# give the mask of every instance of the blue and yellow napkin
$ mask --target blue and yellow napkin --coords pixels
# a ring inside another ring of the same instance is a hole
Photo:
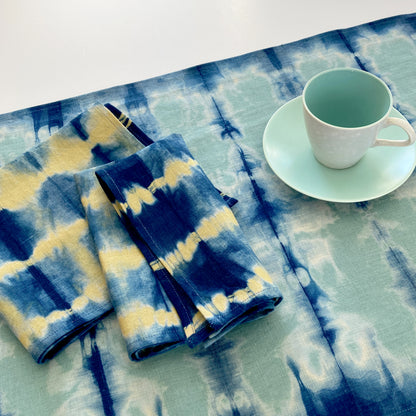
[[[43,362],[77,336],[90,328],[112,309],[105,277],[87,223],[74,178],[74,173],[123,158],[143,148],[142,144],[127,130],[107,108],[99,104],[74,119],[46,141],[0,169],[0,313],[21,342],[37,362]]]
[[[160,272],[157,276],[180,316],[188,344],[194,346],[207,340],[211,342],[236,325],[271,312],[283,297],[247,243],[233,214],[191,154],[180,136],[174,135],[149,146],[129,157],[100,169],[96,173],[108,197],[129,233],[136,236],[137,244],[150,263],[156,265]]]
[[[92,236],[96,245],[98,256],[106,279],[123,337],[126,342],[128,353],[132,360],[141,360],[169,349],[184,342],[185,338],[178,314],[155,276],[151,266],[124,227],[102,189],[95,175],[95,169],[90,169],[76,175],[77,184]]]
[[[77,117],[44,142],[0,169],[0,313],[24,346],[38,363],[42,363],[93,326],[114,308],[132,360],[141,360],[186,342],[191,347],[204,342],[208,345],[237,324],[263,315],[271,311],[281,301],[281,294],[247,243],[230,208],[236,201],[216,189],[188,150],[182,138],[174,135],[155,143],[122,113],[111,105],[98,105]]]

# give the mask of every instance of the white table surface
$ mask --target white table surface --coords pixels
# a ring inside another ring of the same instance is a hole
[[[7,112],[70,97],[167,73],[203,63],[238,55],[271,46],[275,46],[334,29],[346,28],[393,15],[416,12],[416,0],[346,0],[342,1],[330,0],[127,0],[0,0],[0,113]]]

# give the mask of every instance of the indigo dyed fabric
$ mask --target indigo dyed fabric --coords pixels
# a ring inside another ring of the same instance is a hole
[[[82,204],[86,214],[91,234],[96,245],[100,263],[104,273],[123,337],[126,341],[128,353],[132,360],[140,360],[165,351],[185,341],[185,337],[178,314],[157,279],[151,266],[125,229],[102,189],[95,175],[95,169],[90,169],[75,175]]]
[[[233,208],[233,212],[249,244],[284,296],[284,300],[274,312],[261,319],[238,326],[207,348],[182,346],[138,363],[130,362],[116,314],[111,314],[43,366],[37,365],[11,332],[4,319],[0,319],[0,414],[11,416],[129,415],[142,416],[254,416],[414,415],[416,411],[416,261],[415,253],[416,217],[416,174],[393,193],[381,198],[357,204],[341,204],[318,201],[298,193],[281,182],[268,167],[262,149],[262,134],[269,118],[281,105],[300,94],[307,80],[320,71],[337,67],[354,67],[367,70],[382,78],[391,88],[396,108],[416,127],[416,18],[416,14],[394,17],[352,28],[332,31],[292,43],[122,86],[0,116],[0,165],[4,165],[38,143],[46,140],[62,126],[97,102],[111,102],[156,142],[176,133],[181,134],[190,151],[215,186],[239,201]]]
[[[107,164],[130,155],[153,142],[126,116],[109,103],[104,106],[97,106],[74,119],[47,140],[7,165],[0,170],[1,198],[0,223],[1,264],[0,269],[0,311],[24,347],[28,350],[39,364],[51,357],[69,342],[92,327],[115,306],[122,333],[126,341],[129,354],[133,360],[139,360],[164,351],[184,342],[185,336],[177,313],[155,277],[150,264],[128,236],[107,200],[94,174],[94,166]],[[215,189],[216,196],[225,204],[233,205],[237,201]]]
[[[131,156],[97,170],[96,174],[113,206],[132,235],[137,234],[141,247],[145,246],[154,256],[149,262],[158,262],[165,270],[165,278],[160,281],[179,314],[189,346],[194,346],[208,339],[212,341],[237,324],[267,314],[281,301],[281,294],[269,275],[247,243],[233,214],[191,154],[180,136],[172,136],[151,145]]]
[[[38,363],[50,357],[64,345],[93,326],[112,309],[106,284],[88,228],[73,177],[74,172],[122,158],[142,147],[134,136],[103,106],[96,106],[73,120],[43,143],[0,169],[0,312],[19,340]]]

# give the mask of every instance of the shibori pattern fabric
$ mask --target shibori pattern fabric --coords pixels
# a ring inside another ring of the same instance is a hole
[[[248,242],[283,294],[284,300],[274,312],[259,320],[238,326],[208,348],[189,349],[184,345],[138,363],[130,362],[117,318],[113,313],[43,366],[37,365],[11,332],[5,321],[0,321],[0,415],[161,415],[165,416],[260,415],[399,415],[416,413],[416,282],[415,237],[416,178],[414,173],[402,187],[382,198],[360,204],[334,204],[311,199],[287,187],[268,168],[262,150],[262,134],[269,118],[279,106],[300,94],[307,80],[320,71],[336,67],[355,67],[370,71],[383,79],[392,90],[395,106],[416,128],[416,18],[414,14],[395,17],[343,30],[337,30],[285,45],[143,81],[51,104],[0,116],[0,163],[4,165],[50,135],[93,104],[110,102],[134,121],[148,136],[157,141],[176,133],[181,134],[189,149],[216,187],[239,200],[233,212]]]
[[[209,339],[210,343],[241,322],[248,321],[271,312],[282,299],[281,294],[247,243],[231,210],[216,190],[188,149],[180,136],[174,135],[151,145],[131,156],[97,170],[96,174],[107,195],[131,235],[137,235],[136,239],[144,255],[151,254],[148,260],[159,272],[157,276],[176,309],[183,325],[188,344],[193,347]]]
[[[93,326],[112,309],[105,280],[81,205],[74,178],[75,172],[123,158],[144,147],[104,106],[98,105],[77,117],[48,139],[0,169],[0,312],[20,341],[38,363],[50,357],[66,344]]]
[[[141,253],[123,230],[120,221],[108,212],[106,198],[94,174],[94,167],[125,158],[153,142],[133,122],[111,105],[104,106],[98,105],[78,116],[48,139],[0,169],[1,204],[0,215],[0,313],[8,323],[17,337],[37,362],[42,363],[51,357],[67,344],[93,326],[115,306],[131,359],[141,359],[163,351],[183,342],[185,337],[176,312]],[[215,195],[229,209],[221,194],[214,188]],[[225,197],[229,204],[233,199]]]
[[[75,175],[82,204],[85,210],[86,216],[92,237],[97,247],[97,252],[107,283],[112,301],[115,309],[122,334],[126,342],[129,355],[133,360],[140,360],[165,351],[185,342],[185,335],[178,314],[157,279],[151,266],[120,221],[116,213],[101,187],[95,175],[95,168],[81,172]]]

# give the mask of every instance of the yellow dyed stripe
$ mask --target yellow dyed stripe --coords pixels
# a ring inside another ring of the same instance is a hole
[[[87,229],[87,225],[85,220],[81,218],[68,225],[58,225],[43,239],[39,241],[34,249],[30,260],[34,263],[42,260],[46,257],[51,256],[56,249],[62,249],[63,245],[62,242],[73,241],[79,241]]]
[[[13,165],[6,166],[2,171],[0,177],[0,199],[2,202],[2,207],[12,210],[22,209],[31,200],[32,200],[45,181],[47,177],[69,171],[80,170],[86,167],[91,158],[91,143],[80,140],[78,136],[70,136],[67,130],[54,134],[43,146],[47,151],[47,156],[38,162],[42,165],[42,172],[25,172],[20,170],[16,170]],[[74,141],[76,141],[76,150],[75,145]]]
[[[254,294],[258,294],[262,292],[264,289],[264,287],[262,282],[258,277],[254,277],[249,279],[248,278],[247,285],[248,289]]]
[[[177,251],[178,251],[185,262],[188,262],[192,260],[193,256],[198,245],[200,241],[197,234],[195,233],[190,233],[184,243],[182,242],[178,242],[177,247]]]
[[[52,255],[54,251],[59,250],[63,248],[62,241],[78,241],[85,231],[86,229],[85,219],[79,219],[71,224],[58,226],[43,239],[38,242],[33,251],[32,255],[28,260],[7,262],[0,267],[0,281],[7,276],[18,273],[27,267],[36,263]]]
[[[163,326],[175,326],[180,324],[179,317],[176,311],[156,310],[151,306],[137,302],[130,306],[126,312],[118,314],[118,319],[123,336],[127,338],[131,338],[142,331],[150,329],[153,325],[157,324]]]
[[[169,162],[165,168],[164,175],[165,180],[167,185],[171,187],[175,187],[179,179],[183,176],[189,176],[192,172],[191,168],[199,164],[193,159],[191,158],[186,162],[179,160]]]
[[[195,334],[195,330],[192,324],[190,324],[185,327],[184,326],[184,331],[187,338],[188,338],[194,334]]]
[[[228,299],[224,294],[220,293],[217,294],[212,297],[212,302],[213,304],[218,310],[219,311],[223,313],[224,312],[228,309],[229,305],[229,303]]]
[[[2,208],[12,210],[16,210],[24,208],[28,202],[32,199],[43,183],[44,179],[45,179],[43,175],[12,170],[6,167],[7,168],[2,169],[0,176],[0,199]]]
[[[128,191],[125,195],[126,200],[127,204],[131,209],[134,214],[138,214],[141,212],[143,203],[148,205],[153,204],[156,200],[152,193],[147,189],[143,187],[139,186],[135,186],[134,188],[128,190]]]
[[[46,258],[52,256],[55,251],[63,248],[62,241],[78,241],[83,235],[87,227],[84,219],[80,219],[68,226],[59,226],[44,239],[38,242],[34,249],[31,257],[27,260],[9,262],[0,267],[0,282],[8,276],[13,276],[27,268],[27,267],[40,262]],[[73,244],[72,246],[66,245],[65,247],[70,253],[74,261],[82,271],[84,275],[89,277],[90,279],[83,289],[83,295],[96,302],[101,302],[106,301],[109,297],[107,285],[101,267],[94,254],[78,244]]]
[[[225,295],[221,294],[216,294],[211,298],[211,302],[203,305],[196,305],[198,310],[201,312],[204,317],[208,320],[212,319],[221,309],[224,311],[228,309],[229,299]]]
[[[243,288],[245,289],[240,289],[236,291],[232,294],[228,296],[228,298],[230,302],[247,303],[253,296],[253,294],[249,288]]]
[[[246,288],[236,290],[235,292],[227,296],[222,293],[217,293],[213,295],[210,302],[203,305],[197,305],[198,310],[201,312],[206,319],[211,319],[215,315],[219,313],[224,313],[228,310],[230,303],[246,303],[252,299],[256,293],[260,293],[263,289],[261,281],[257,278],[253,278],[248,280],[248,284]]]
[[[28,202],[32,200],[44,182],[46,177],[70,171],[79,171],[88,166],[91,159],[91,149],[98,143],[102,145],[113,142],[121,137],[126,137],[125,128],[109,115],[107,110],[97,105],[87,113],[83,120],[85,124],[85,130],[88,131],[89,137],[87,141],[80,140],[78,136],[73,134],[72,130],[65,127],[52,135],[48,141],[41,145],[47,152],[47,156],[38,162],[42,165],[42,172],[25,172],[15,169],[12,164],[3,168],[0,177],[0,201],[3,208],[11,210],[23,209]],[[132,139],[132,146],[136,146],[134,141]]]
[[[200,240],[195,232],[191,232],[188,236],[184,242],[179,242],[177,245],[177,249],[172,252],[173,253],[168,254],[164,260],[166,262],[170,265],[171,269],[176,267],[183,262],[187,262],[191,261],[196,250],[198,246]]]
[[[120,201],[115,201],[112,205],[116,212],[119,217],[121,217],[121,214],[124,212],[126,212],[126,208],[127,208],[126,204],[122,203],[118,202]]]
[[[154,179],[148,188],[150,192],[155,193],[157,189],[160,189],[166,185],[172,188],[175,187],[179,180],[184,176],[188,176],[192,174],[192,167],[197,166],[197,162],[193,159],[189,158],[188,161],[177,160],[171,161],[167,163],[165,168],[163,177]]]
[[[86,125],[85,129],[89,132],[89,137],[88,142],[92,143],[93,147],[97,143],[101,144],[101,145],[110,143],[114,141],[114,137],[116,134],[125,136],[125,132],[124,128],[113,116],[109,117],[109,113],[107,109],[97,106],[92,108],[88,118],[84,120]]]
[[[184,328],[185,335],[189,338],[191,336],[196,333],[196,332],[202,325],[206,323],[206,320],[204,316],[201,312],[202,311],[197,311],[193,317],[193,321],[185,327]]]
[[[161,326],[176,326],[180,324],[180,320],[176,310],[172,311],[160,310],[156,310],[155,314],[156,320],[157,323]]]
[[[109,204],[109,201],[101,187],[97,182],[94,187],[90,190],[88,196],[83,195],[81,198],[81,202],[84,208],[88,207],[94,210],[102,210],[102,205],[105,204]]]
[[[3,264],[0,268],[0,282],[8,276],[13,276],[15,275],[26,267],[26,263],[21,261],[16,260],[16,261],[7,262]]]
[[[70,313],[77,311],[74,307],[76,302],[74,302],[71,310],[57,310],[52,312],[46,316],[38,316],[28,319],[20,312],[14,304],[9,301],[2,299],[0,302],[0,314],[5,318],[15,334],[25,348],[29,349],[31,342],[34,338],[42,338],[47,335],[50,325],[63,319],[66,319]]]
[[[126,128],[131,127],[129,126],[133,123],[132,122],[125,114],[121,113],[118,119]]]
[[[218,211],[212,216],[208,218],[204,218],[199,225],[196,230],[202,240],[207,240],[211,238],[216,238],[222,231],[227,230],[231,230],[235,228],[238,224],[231,210],[227,207],[223,207],[223,209]]]
[[[246,303],[250,301],[254,296],[262,292],[265,288],[263,284],[264,281],[257,276],[248,279],[246,288],[238,289],[233,293],[227,296],[222,293],[218,293],[211,297],[211,302],[204,305],[197,305],[198,310],[201,312],[206,319],[210,319],[219,312],[222,313],[226,312],[228,310],[230,303]]]
[[[204,317],[204,318],[209,319],[213,318],[216,313],[216,311],[212,304],[210,303],[208,303],[204,305],[198,305],[197,308],[201,313]]]
[[[95,302],[101,303],[107,301],[109,298],[109,293],[104,274],[101,266],[95,254],[81,246],[76,244],[71,247],[67,247],[71,254],[71,256],[84,275],[88,278],[86,285],[80,289],[84,295]]]
[[[49,329],[49,325],[68,317],[70,311],[64,310],[57,310],[46,316],[46,317],[42,316],[38,316],[29,320],[27,324],[31,330],[31,335],[37,338],[42,338],[46,336]]]
[[[74,312],[79,312],[83,310],[87,305],[89,301],[89,300],[86,296],[82,295],[73,300],[71,307]]]
[[[41,316],[37,316],[37,317],[30,319],[28,323],[30,326],[32,330],[32,334],[37,338],[42,338],[47,334],[48,324],[48,323],[45,318]]]
[[[48,141],[48,156],[43,162],[42,169],[45,175],[50,176],[63,173],[70,171],[78,171],[83,169],[88,165],[91,158],[91,143],[88,141],[81,141],[78,136],[68,136],[68,134],[62,135],[57,133]],[[76,146],[74,143],[76,140]]]
[[[179,242],[175,250],[167,255],[164,259],[160,259],[168,270],[172,270],[183,262],[190,262],[194,255],[201,240],[207,240],[211,238],[215,238],[219,236],[221,232],[233,230],[238,224],[234,216],[228,207],[224,207],[209,218],[204,218],[196,229],[196,231],[190,233],[184,242]]]
[[[106,249],[100,252],[99,254],[102,266],[103,266],[106,272],[111,273],[119,277],[126,274],[130,270],[136,270],[142,265],[145,260],[144,256],[141,252],[136,246],[130,245],[130,246],[113,249]]]
[[[255,275],[260,277],[263,280],[269,283],[273,283],[272,279],[269,274],[264,267],[258,265],[253,268],[253,271]]]
[[[150,265],[153,271],[155,271],[155,272],[164,268],[162,263],[157,259],[150,262]]]
[[[105,278],[101,275],[100,277],[88,284],[82,289],[85,296],[95,302],[99,303],[107,301],[109,299],[109,295],[108,288],[105,281]]]

